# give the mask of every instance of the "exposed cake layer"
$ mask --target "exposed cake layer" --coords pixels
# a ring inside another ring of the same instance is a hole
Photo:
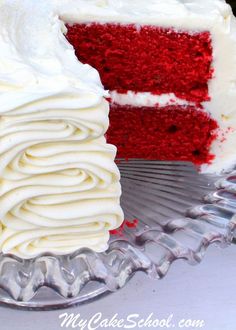
[[[192,161],[196,164],[208,163],[214,159],[214,155],[209,152],[209,149],[216,136],[217,123],[212,119],[203,111],[192,106],[141,107],[123,106],[112,104],[110,114],[110,127],[107,134],[108,140],[118,146],[118,157],[127,158],[139,158],[169,160],[175,160]]]
[[[212,77],[213,69],[211,68],[212,58],[212,53],[211,38],[209,32],[195,33],[177,32],[172,29],[168,29],[152,26],[122,25],[120,24],[77,24],[68,27],[67,37],[69,41],[75,48],[78,58],[84,63],[88,63],[94,67],[99,71],[103,83],[106,89],[115,90],[120,93],[126,93],[128,89],[137,92],[150,92],[157,95],[173,93],[178,97],[191,101],[200,102],[209,100],[208,91],[208,82]]]
[[[211,68],[209,72],[213,73],[212,78],[207,82],[209,100],[201,103],[201,107],[205,110],[205,114],[217,122],[219,126],[216,139],[212,143],[210,149],[210,153],[216,155],[211,164],[203,167],[204,171],[213,172],[219,172],[222,170],[227,170],[235,164],[236,158],[236,110],[235,106],[236,102],[236,22],[231,10],[230,6],[226,4],[224,0],[192,0],[188,1],[172,0],[151,0],[144,4],[141,0],[92,0],[88,2],[87,0],[55,0],[58,12],[64,21],[68,26],[79,25],[89,27],[98,24],[102,26],[101,30],[107,25],[127,26],[128,27],[133,26],[137,27],[135,34],[137,34],[141,27],[148,26],[174,31],[178,34],[185,33],[190,37],[206,33],[210,36],[212,49],[212,61]],[[146,64],[147,70],[153,67],[152,64],[159,55],[150,57]],[[104,33],[99,36],[99,42],[102,48],[103,39],[107,40],[109,33]],[[139,53],[145,53],[145,48],[149,49],[150,45],[146,44],[140,48]],[[186,70],[181,78],[185,82],[189,72]],[[176,56],[176,62],[181,61],[180,57]],[[179,99],[182,95],[175,95]],[[126,38],[122,34],[120,38]],[[130,44],[129,38],[126,44]],[[118,54],[112,54],[119,57],[119,51]],[[113,55],[108,52],[109,57]],[[163,71],[167,72],[165,66]],[[130,87],[126,90],[132,90]],[[165,93],[159,96],[168,94]],[[123,73],[121,70],[121,77]]]
[[[92,65],[100,72],[105,87],[111,90],[111,99],[112,111],[110,115],[110,127],[107,139],[118,146],[118,157],[127,158],[138,158],[168,160],[181,160],[192,161],[198,164],[208,163],[215,158],[210,152],[210,146],[217,135],[216,131],[217,125],[215,121],[210,119],[209,114],[195,109],[196,105],[208,100],[208,83],[212,76],[212,50],[210,34],[206,32],[194,33],[177,32],[172,29],[165,29],[153,26],[143,26],[112,24],[78,24],[68,27],[67,37],[70,42],[74,46],[79,59]]]

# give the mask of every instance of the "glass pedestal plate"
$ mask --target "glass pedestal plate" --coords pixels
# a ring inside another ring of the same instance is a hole
[[[108,251],[98,254],[84,248],[69,256],[43,255],[31,260],[23,260],[10,255],[0,255],[0,303],[6,306],[27,309],[49,310],[69,307],[73,305],[90,302],[123,287],[137,271],[144,271],[149,277],[160,279],[166,275],[172,263],[178,259],[184,259],[191,265],[198,264],[203,258],[207,248],[211,244],[216,243],[225,248],[233,241],[236,225],[236,172],[221,176],[199,174],[191,163],[132,160],[127,162],[121,160],[119,164],[122,176],[122,206],[124,210],[126,221],[123,229],[112,233]]]

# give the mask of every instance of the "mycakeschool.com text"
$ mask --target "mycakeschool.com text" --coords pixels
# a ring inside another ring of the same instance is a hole
[[[59,315],[60,327],[67,329],[88,330],[111,329],[204,329],[205,325],[205,321],[200,319],[183,318],[177,319],[175,317],[172,313],[165,318],[159,318],[155,313],[151,313],[148,315],[130,314],[125,317],[121,317],[117,314],[115,314],[109,318],[104,316],[102,313],[98,312],[90,317],[89,319],[83,318],[82,314],[67,313],[63,313]]]

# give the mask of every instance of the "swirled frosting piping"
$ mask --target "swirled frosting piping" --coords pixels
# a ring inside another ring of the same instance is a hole
[[[108,118],[109,108],[104,98],[107,94],[103,89],[97,72],[89,66],[78,62],[71,47],[63,36],[64,26],[47,1],[36,2],[32,0],[8,0],[0,3],[0,177],[0,250],[4,253],[12,253],[24,258],[34,257],[45,252],[61,254],[70,253],[82,247],[87,247],[99,252],[106,250],[110,230],[118,227],[123,222],[123,214],[119,202],[121,191],[119,180],[120,176],[114,161],[116,150],[114,146],[106,144],[104,136],[109,124]]]

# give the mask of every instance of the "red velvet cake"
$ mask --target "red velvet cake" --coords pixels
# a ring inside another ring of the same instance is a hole
[[[130,1],[97,0],[88,1],[82,0],[71,0],[69,4],[60,7],[61,15],[67,26],[66,37],[75,49],[76,55],[81,62],[89,64],[98,70],[105,88],[110,91],[110,126],[107,136],[108,142],[117,145],[119,158],[139,158],[163,160],[176,160],[191,161],[199,165],[208,164],[204,167],[216,171],[224,159],[227,165],[234,159],[226,159],[225,154],[221,154],[226,140],[231,146],[235,139],[235,131],[231,121],[227,122],[227,102],[222,100],[228,98],[232,111],[232,103],[236,98],[228,95],[230,79],[220,71],[227,67],[226,53],[218,50],[222,47],[232,47],[232,25],[235,21],[230,8],[223,0],[192,0],[185,4],[180,1],[149,0],[144,4],[138,0]],[[222,94],[220,103],[217,93]]]
[[[216,134],[217,123],[201,109],[201,102],[209,100],[208,87],[208,81],[212,78],[213,70],[211,66],[212,60],[212,48],[210,34],[205,32],[192,35],[182,32],[150,26],[143,26],[138,29],[135,25],[105,24],[76,24],[68,28],[67,38],[75,48],[77,56],[83,63],[87,63],[98,69],[105,88],[125,95],[129,91],[136,93],[150,93],[157,95],[173,93],[179,98],[194,103],[190,106],[174,104],[174,100],[170,100],[170,105],[160,106],[156,104],[151,107],[144,106],[122,105],[111,99],[110,126],[107,137],[109,142],[118,146],[118,157],[127,158],[139,158],[169,160],[186,160],[201,164],[209,161],[214,157],[209,152],[209,148]]]

